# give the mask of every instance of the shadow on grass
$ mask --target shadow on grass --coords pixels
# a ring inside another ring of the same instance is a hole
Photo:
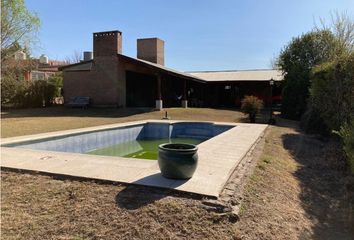
[[[5,110],[1,112],[1,118],[7,118],[42,117],[66,117],[64,116],[73,117],[104,117],[111,118],[128,117],[133,115],[155,111],[153,108],[89,108],[85,109],[79,108],[69,108],[62,106],[55,106],[51,107],[41,108],[17,109]]]
[[[129,185],[123,190],[119,192],[116,196],[115,200],[118,207],[130,210],[134,210],[153,203],[162,199],[168,196],[180,197],[196,199],[201,199],[201,195],[193,194],[194,193],[179,192],[173,189],[189,181],[187,180],[174,180],[163,178],[161,174],[157,173],[143,178],[136,181],[132,184],[142,184],[140,185]],[[159,188],[159,186],[163,186],[168,185],[173,186],[169,189],[165,188]],[[156,187],[149,187],[154,186]]]
[[[154,202],[164,198],[169,195],[167,190],[156,189],[151,187],[129,185],[131,186],[128,186],[117,194],[115,200],[118,207],[125,209],[131,210],[135,210],[147,205],[154,203]]]
[[[300,166],[294,174],[296,178],[300,181],[301,187],[300,197],[302,206],[309,218],[315,220],[312,222],[318,222],[312,227],[313,233],[310,239],[354,239],[354,225],[353,200],[353,193],[349,193],[345,183],[346,181],[345,160],[343,159],[339,143],[333,140],[328,139],[325,141],[313,136],[299,133],[297,134],[286,134],[282,136],[284,148],[288,150]],[[308,233],[304,233],[303,238],[308,238]]]

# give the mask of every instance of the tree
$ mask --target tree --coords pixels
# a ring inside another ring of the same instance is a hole
[[[320,19],[321,25],[316,27],[317,31],[330,31],[335,37],[337,43],[335,51],[337,56],[339,55],[346,54],[350,53],[354,51],[354,21],[350,16],[345,13],[341,13],[336,12],[336,13],[331,15],[331,21],[328,25],[324,19]]]
[[[1,59],[2,63],[11,56],[22,47],[23,48],[28,48],[34,41],[35,37],[38,32],[40,24],[40,20],[38,16],[34,13],[29,11],[26,7],[24,0],[1,0]]]
[[[307,100],[309,96],[310,78],[311,71],[313,67],[332,58],[334,55],[333,47],[335,44],[335,37],[330,31],[324,30],[319,31],[313,31],[302,35],[293,39],[281,52],[276,64],[284,72],[284,86],[282,94],[282,115],[287,118],[294,119],[299,119],[305,111],[307,107]]]
[[[322,19],[322,28],[315,27],[326,31],[331,31],[334,36],[335,40],[332,51],[335,53],[332,59],[313,68],[311,78],[309,111],[314,109],[318,120],[326,125],[325,129],[329,132],[333,130],[339,130],[340,127],[350,122],[353,117],[354,107],[354,20],[350,18],[345,14],[337,14],[333,17],[330,25],[326,25]],[[319,132],[316,129],[318,125],[309,122],[304,125],[307,130]]]
[[[65,63],[68,64],[72,64],[79,63],[82,59],[82,55],[81,51],[75,50],[73,54],[71,56],[67,56],[65,59]]]
[[[347,14],[337,14],[335,18],[332,16],[332,24],[328,26],[323,24],[322,29],[332,32],[335,37],[335,45],[332,47],[335,54],[332,59],[315,67],[312,72],[310,94],[311,92],[310,103],[310,109],[315,109],[317,117],[324,123],[328,132],[334,132],[339,134],[343,141],[343,149],[346,154],[351,171],[354,175],[354,19],[350,19]]]

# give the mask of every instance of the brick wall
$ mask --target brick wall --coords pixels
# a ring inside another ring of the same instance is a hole
[[[95,58],[91,69],[86,71],[72,71],[64,70],[64,95],[65,101],[68,101],[70,97],[81,96],[89,96],[92,100],[93,106],[109,106],[126,107],[126,71],[130,71],[137,72],[149,75],[154,75],[154,71],[146,67],[126,61],[123,57],[117,55],[115,56],[101,56]],[[146,91],[151,91],[151,89],[146,89]]]
[[[70,97],[81,96],[89,96],[92,100],[92,105],[100,105],[125,106],[125,87],[122,86],[126,79],[118,74],[118,56],[111,56],[109,57],[98,57],[95,59],[91,70],[87,71],[64,71],[64,95],[65,101],[68,101]]]
[[[93,45],[94,59],[95,57],[104,56],[112,56],[117,54],[118,53],[122,54],[122,33],[118,31],[111,31],[109,32],[101,32],[93,33]]]
[[[164,41],[160,39],[156,38],[146,38],[144,39],[138,39],[137,42],[137,58],[141,59],[155,63],[162,65],[164,65]]]

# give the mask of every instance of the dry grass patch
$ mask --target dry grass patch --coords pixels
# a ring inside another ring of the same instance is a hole
[[[243,203],[241,209],[241,220],[238,224],[238,228],[244,239],[353,239],[354,235],[353,206],[352,200],[345,186],[346,173],[345,168],[345,161],[342,157],[340,147],[337,142],[329,140],[325,141],[315,136],[306,135],[299,132],[297,128],[297,123],[288,121],[280,121],[280,126],[272,126],[266,137],[266,144],[262,155],[246,189]]]
[[[2,119],[1,124],[1,137],[10,137],[55,131],[94,126],[147,119],[161,119],[164,115],[165,111],[154,111],[150,109],[129,108],[121,109],[114,108],[110,109],[102,109],[98,108],[86,109],[78,109],[59,107],[50,107],[52,108],[21,109],[1,112]],[[225,110],[205,108],[169,108],[165,109],[173,120],[189,120],[212,121],[238,122],[246,120],[241,112],[234,110]]]
[[[229,222],[227,217],[208,212],[202,208],[200,201],[188,195],[178,194],[172,194],[168,191],[150,188],[107,184],[69,180],[59,180],[46,176],[17,173],[2,171],[2,238],[7,239],[207,239],[235,239],[234,223]]]

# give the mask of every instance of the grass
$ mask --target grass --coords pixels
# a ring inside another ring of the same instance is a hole
[[[120,109],[115,108],[109,109],[76,109],[60,107],[54,107],[50,108],[23,109],[7,111],[1,113],[2,120],[1,127],[1,137],[10,137],[62,130],[87,127],[115,123],[148,119],[161,119],[165,113],[164,111],[154,111],[151,109],[138,109],[134,108]],[[167,110],[170,117],[175,120],[186,120],[219,121],[234,122],[245,121],[244,115],[238,111],[232,110],[223,110],[203,108],[171,108]]]
[[[287,121],[278,118],[278,126],[272,126],[266,137],[265,146],[257,167],[252,175],[244,193],[244,200],[241,210],[241,219],[237,228],[243,235],[243,239],[353,239],[354,233],[354,220],[353,201],[354,193],[346,188],[346,181],[347,175],[345,163],[339,143],[330,139],[324,140],[316,136],[303,134],[299,131],[297,122]]]
[[[325,140],[299,132],[296,122],[278,119],[278,125],[270,127],[266,134],[263,152],[245,190],[241,207],[241,220],[235,223],[226,216],[211,212],[202,207],[201,199],[193,195],[146,187],[73,180],[56,178],[42,175],[8,171],[2,171],[1,180],[1,231],[3,239],[241,239],[352,239],[354,235],[353,228],[353,193],[345,187],[346,171],[340,148],[337,142],[327,139]],[[163,113],[136,109],[101,109],[89,110],[53,108],[54,109],[17,110],[2,114],[2,136],[12,136],[141,119],[160,119]],[[173,119],[191,119],[217,121],[243,121],[243,115],[237,111],[210,109],[168,109]]]
[[[176,196],[170,196],[169,192],[149,188],[137,187],[126,187],[122,185],[114,185],[100,184],[93,182],[85,182],[54,179],[44,176],[3,172],[2,177],[2,236],[7,239],[25,238],[30,239],[73,239],[77,238],[88,239],[161,239],[168,238],[175,239],[184,237],[189,238],[199,239],[213,236],[214,239],[232,239],[235,233],[232,225],[225,216],[217,216],[208,212],[200,207],[200,201],[192,198],[186,198],[186,195]]]

